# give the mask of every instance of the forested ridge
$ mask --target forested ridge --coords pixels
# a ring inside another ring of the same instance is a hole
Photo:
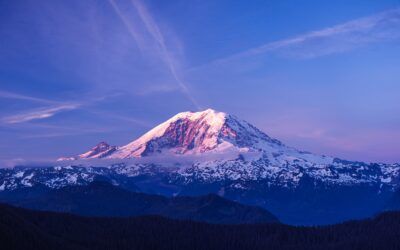
[[[332,226],[316,227],[296,227],[280,224],[234,225],[221,225],[169,219],[153,216],[122,218],[93,218],[53,212],[42,212],[13,207],[8,205],[0,205],[0,238],[3,249],[113,249],[225,249],[229,250],[236,249],[400,249],[400,212],[388,212],[367,220],[349,222]]]

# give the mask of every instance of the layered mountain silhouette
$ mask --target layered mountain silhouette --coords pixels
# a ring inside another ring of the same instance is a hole
[[[88,216],[124,217],[146,215],[157,215],[171,218],[227,224],[254,223],[265,223],[278,222],[277,218],[263,208],[248,206],[227,200],[214,194],[197,197],[175,197],[167,198],[162,196],[133,192],[114,186],[112,184],[102,181],[95,181],[85,186],[70,186],[59,189],[53,190],[43,187],[37,187],[33,189],[23,189],[12,192],[0,194],[0,201],[24,207],[38,210],[64,212]]]

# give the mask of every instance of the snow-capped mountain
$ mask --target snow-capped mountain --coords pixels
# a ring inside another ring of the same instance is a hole
[[[123,146],[111,146],[103,141],[89,151],[74,157],[59,158],[60,166],[85,164],[97,166],[103,160],[109,160],[113,162],[104,161],[103,166],[120,166],[107,171],[123,172],[127,176],[135,176],[143,174],[166,172],[170,175],[169,180],[178,181],[186,184],[200,182],[209,183],[225,181],[231,181],[236,188],[245,188],[248,181],[268,181],[269,185],[288,187],[296,187],[307,177],[319,182],[329,185],[352,185],[365,184],[376,185],[382,188],[396,189],[399,183],[400,169],[398,164],[379,164],[347,161],[331,157],[318,155],[298,150],[285,145],[281,142],[270,137],[249,123],[232,115],[209,109],[199,112],[183,112],[176,115],[152,129],[137,139]],[[90,159],[99,159],[93,164]],[[189,157],[192,161],[182,161]],[[161,155],[162,160],[157,162]],[[2,184],[7,185],[7,181]]]
[[[129,189],[172,196],[181,194],[190,195],[216,193],[230,199],[264,207],[287,221],[298,223],[310,223],[333,222],[343,218],[353,218],[375,212],[400,185],[400,164],[390,164],[355,162],[304,152],[285,145],[281,142],[270,137],[249,123],[231,115],[210,109],[200,112],[188,112],[180,113],[151,130],[136,140],[123,146],[111,146],[104,142],[100,143],[89,151],[74,157],[61,158],[57,165],[44,168],[26,168],[0,169],[0,190],[6,191],[43,185],[52,188],[58,188],[70,185],[85,185],[96,179],[106,179],[115,184]],[[322,214],[315,220],[315,209]]]
[[[147,158],[146,162],[161,165],[155,159],[162,156],[164,161],[170,158],[182,167],[168,171],[175,174],[186,183],[197,181],[209,182],[225,180],[237,181],[270,179],[275,184],[285,186],[297,186],[304,175],[328,184],[336,183],[350,185],[364,183],[372,183],[395,187],[398,183],[399,167],[395,164],[376,164],[347,161],[327,156],[318,155],[298,150],[285,145],[278,140],[272,138],[249,123],[232,115],[210,109],[199,112],[186,112],[180,113],[152,129],[139,138],[123,146],[111,146],[106,143],[102,142],[87,152],[76,157],[62,158],[60,160],[81,159],[106,159],[123,162],[129,159],[140,159]],[[138,169],[145,169],[146,164],[139,165],[131,162],[127,167],[136,173]],[[180,162],[183,156],[190,156],[194,160],[189,163]]]
[[[161,154],[168,155],[193,155],[198,156],[205,153],[211,154],[214,153],[222,154],[226,152],[236,152],[243,155],[250,153],[254,156],[265,154],[275,161],[288,161],[296,159],[302,161],[310,161],[318,164],[323,163],[328,164],[333,163],[333,157],[319,156],[304,152],[288,147],[279,141],[270,137],[249,123],[232,115],[210,109],[199,112],[185,112],[177,114],[170,119],[154,128],[139,138],[126,145],[120,147],[110,146],[106,143],[102,142],[89,151],[76,157],[66,158],[60,159],[92,159],[96,158],[115,159],[124,159],[153,156],[157,156]]]

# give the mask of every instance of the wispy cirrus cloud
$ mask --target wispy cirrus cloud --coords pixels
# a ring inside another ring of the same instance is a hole
[[[181,72],[179,72],[180,63],[171,53],[168,48],[163,34],[160,29],[158,25],[146,8],[139,0],[132,0],[132,2],[138,12],[138,13],[148,32],[155,41],[158,46],[160,56],[167,66],[171,74],[176,81],[183,92],[194,105],[199,109],[201,108],[190,92],[185,82],[183,81]]]
[[[2,122],[8,124],[13,124],[26,122],[34,120],[44,119],[52,117],[57,114],[62,112],[67,111],[73,110],[78,108],[82,105],[80,104],[61,104],[61,105],[37,109],[28,111],[19,114],[8,116],[7,116],[1,119]]]
[[[0,90],[0,98],[12,99],[33,102],[42,104],[44,107],[39,108],[22,112],[18,114],[6,116],[0,119],[1,123],[10,124],[22,123],[34,120],[43,119],[49,118],[61,112],[62,112],[79,108],[82,104],[72,103],[74,104],[68,103],[62,103],[46,99],[40,98],[35,97],[12,92],[4,91]]]
[[[322,29],[309,32],[290,38],[267,43],[227,57],[214,60],[211,64],[225,63],[230,61],[253,56],[267,54],[276,54],[287,57],[307,59],[352,50],[368,44],[400,39],[400,8],[396,8],[365,17],[353,20],[340,24]]]
[[[153,17],[142,2],[138,0],[130,0],[135,9],[139,18],[142,27],[137,27],[137,23],[135,24],[129,19],[114,0],[108,0],[116,13],[122,21],[130,34],[136,42],[143,55],[149,52],[153,53],[156,52],[157,57],[163,61],[169,72],[181,91],[186,97],[197,109],[201,108],[199,104],[191,92],[187,84],[184,80],[183,74],[181,69],[181,61],[175,56],[181,52],[179,45],[175,43],[174,46],[168,46],[166,37]],[[176,37],[170,40],[177,41]],[[142,32],[143,29],[146,32]]]
[[[14,124],[28,122],[33,120],[37,120],[49,118],[59,113],[78,109],[86,107],[89,107],[94,104],[107,100],[107,99],[120,96],[123,93],[117,92],[101,96],[82,98],[80,98],[85,100],[77,100],[73,102],[66,102],[56,101],[24,95],[17,93],[5,91],[0,90],[0,99],[3,98],[19,100],[40,103],[42,107],[39,108],[26,110],[14,115],[10,115],[0,118],[0,122],[4,124]]]
[[[146,46],[146,42],[145,41],[141,35],[140,32],[135,25],[133,25],[131,21],[124,15],[122,11],[114,0],[109,0],[109,2],[113,9],[126,27],[131,36],[135,41],[140,50],[143,51],[144,47]]]
[[[30,101],[47,104],[56,103],[55,101],[45,99],[41,98],[34,97],[11,92],[5,91],[0,90],[0,98],[11,99],[21,100]]]

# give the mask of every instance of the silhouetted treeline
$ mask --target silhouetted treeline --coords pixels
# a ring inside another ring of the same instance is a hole
[[[191,249],[195,250],[206,249],[230,250],[241,249],[346,249],[400,249],[400,212],[394,212],[386,213],[369,220],[350,222],[338,225],[322,227],[296,227],[279,224],[235,225],[221,225],[187,221],[174,220],[158,217],[114,218],[91,218],[65,214],[27,210],[6,205],[0,205],[0,237],[1,249],[60,249],[147,249]]]

